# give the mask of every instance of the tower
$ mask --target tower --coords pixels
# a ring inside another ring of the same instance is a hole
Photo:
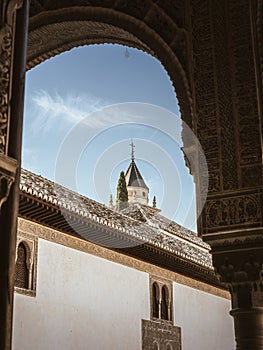
[[[125,175],[125,178],[128,192],[128,196],[129,204],[139,203],[141,204],[148,205],[148,199],[149,189],[145,183],[143,178],[135,162],[134,151],[135,146],[132,140],[131,147],[131,162]]]

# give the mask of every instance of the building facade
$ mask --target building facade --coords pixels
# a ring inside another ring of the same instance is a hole
[[[13,349],[107,349],[147,349],[172,350],[212,349],[234,349],[233,327],[230,315],[230,297],[227,291],[221,288],[214,274],[209,246],[193,233],[160,215],[155,209],[138,203],[118,213],[101,204],[79,195],[30,172],[23,170],[20,187],[20,216],[18,226],[18,233],[16,267],[13,342]],[[75,215],[74,222],[69,220]],[[98,243],[104,242],[104,246]]]

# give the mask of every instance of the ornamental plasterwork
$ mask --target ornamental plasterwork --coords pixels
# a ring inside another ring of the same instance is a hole
[[[12,75],[12,68],[14,31],[14,27],[16,10],[22,6],[23,0],[13,0],[9,1],[3,0],[0,6],[1,10],[0,23],[0,154],[7,154],[8,148],[8,142],[10,110],[11,93]]]
[[[142,320],[142,350],[162,349],[166,349],[181,350],[181,328],[174,326],[170,323],[154,321]],[[157,347],[153,347],[155,343]]]
[[[163,279],[173,281],[180,284],[218,296],[229,299],[229,293],[226,291],[205,283],[163,268],[151,264],[129,256],[117,252],[95,244],[85,240],[78,238],[72,236],[31,221],[22,218],[18,218],[18,230],[19,234],[27,237],[28,234],[37,238],[46,240],[55,243],[80,251],[129,267],[140,271],[145,272]]]
[[[20,288],[15,286],[15,292],[29,296],[36,296],[37,269],[38,244],[38,237],[28,232],[24,232],[18,229],[16,249],[16,261],[17,259],[17,255],[18,247],[20,243],[23,243],[26,249],[26,258],[27,256],[26,262],[28,273],[28,288]]]
[[[68,21],[66,22],[54,23],[49,25],[43,26],[41,28],[31,32],[29,37],[28,46],[28,68],[32,68],[35,65],[46,59],[47,55],[51,57],[59,53],[70,49],[74,47],[92,44],[107,43],[116,43],[137,48],[154,55],[150,48],[133,35],[121,28],[104,23],[93,21]],[[46,52],[45,57],[39,57],[39,48]]]
[[[257,192],[257,194],[238,195],[234,197],[223,198],[212,200],[208,200],[207,205],[207,226],[211,228],[216,227],[220,228],[227,227],[234,225],[238,225],[248,223],[255,223],[260,221],[260,196]]]

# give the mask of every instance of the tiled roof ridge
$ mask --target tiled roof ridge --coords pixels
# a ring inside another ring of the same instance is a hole
[[[213,269],[210,255],[207,248],[205,252],[197,247],[190,246],[186,239],[179,241],[174,234],[174,238],[154,227],[150,226],[147,222],[143,223],[125,214],[114,211],[105,205],[77,193],[41,176],[24,169],[22,169],[21,174],[20,190],[37,198],[50,203],[61,207],[66,210],[103,225],[118,231],[122,235],[126,235],[131,238],[139,239],[143,243],[148,243],[174,254],[182,258],[212,270]],[[62,193],[61,199],[56,198],[56,192],[53,191],[55,186],[58,192]],[[71,201],[74,201],[75,206],[72,205]]]
[[[206,249],[210,249],[210,246],[199,237],[198,238],[197,234],[174,221],[165,217],[159,213],[161,212],[149,206],[142,204],[137,204],[137,203],[133,205],[134,208],[136,204],[136,206],[140,211],[143,216],[146,220],[147,223],[154,225],[154,223],[152,223],[150,218],[145,214],[145,210],[150,211],[152,215],[156,218],[160,217],[163,221],[167,222],[168,220],[167,226],[162,226],[159,222],[159,227],[164,230],[172,234],[175,234],[180,237],[190,242],[198,245]],[[180,228],[176,232],[168,227],[172,224],[176,225]],[[184,231],[185,232],[180,232],[180,230]]]
[[[111,212],[116,216],[121,215],[119,216],[125,217],[129,220],[135,223],[138,223],[137,220],[118,212],[113,210],[104,204],[97,201],[93,199],[89,198],[70,189],[69,189],[62,185],[50,180],[46,178],[41,175],[38,175],[32,172],[22,168],[21,171],[21,175],[27,175],[28,173],[32,176],[36,178],[39,178],[46,183],[47,183],[53,187],[57,187],[57,189],[64,191],[78,197],[78,199],[79,199],[93,203],[99,206],[104,208],[106,210]],[[54,196],[57,194],[55,193],[48,196],[39,196],[37,197],[41,199],[56,205],[60,206],[59,200],[53,201],[52,201],[50,197]],[[86,215],[81,215],[84,213],[74,210],[75,209],[71,206],[67,206],[62,208],[65,209],[86,217]],[[34,196],[36,195],[36,191],[32,190],[34,191],[26,191],[28,193],[33,195]],[[25,192],[25,190],[23,186],[20,181],[20,190],[24,192]],[[106,218],[102,224],[106,224]],[[95,219],[93,214],[91,218],[91,219]],[[120,227],[121,231],[123,231],[123,227]],[[118,227],[114,227],[112,228],[118,229]]]

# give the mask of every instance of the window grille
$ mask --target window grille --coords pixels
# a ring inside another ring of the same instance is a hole
[[[21,288],[27,289],[28,287],[28,279],[27,258],[27,253],[26,249],[25,244],[21,242],[18,247],[17,256],[17,258],[15,270],[15,286]]]

